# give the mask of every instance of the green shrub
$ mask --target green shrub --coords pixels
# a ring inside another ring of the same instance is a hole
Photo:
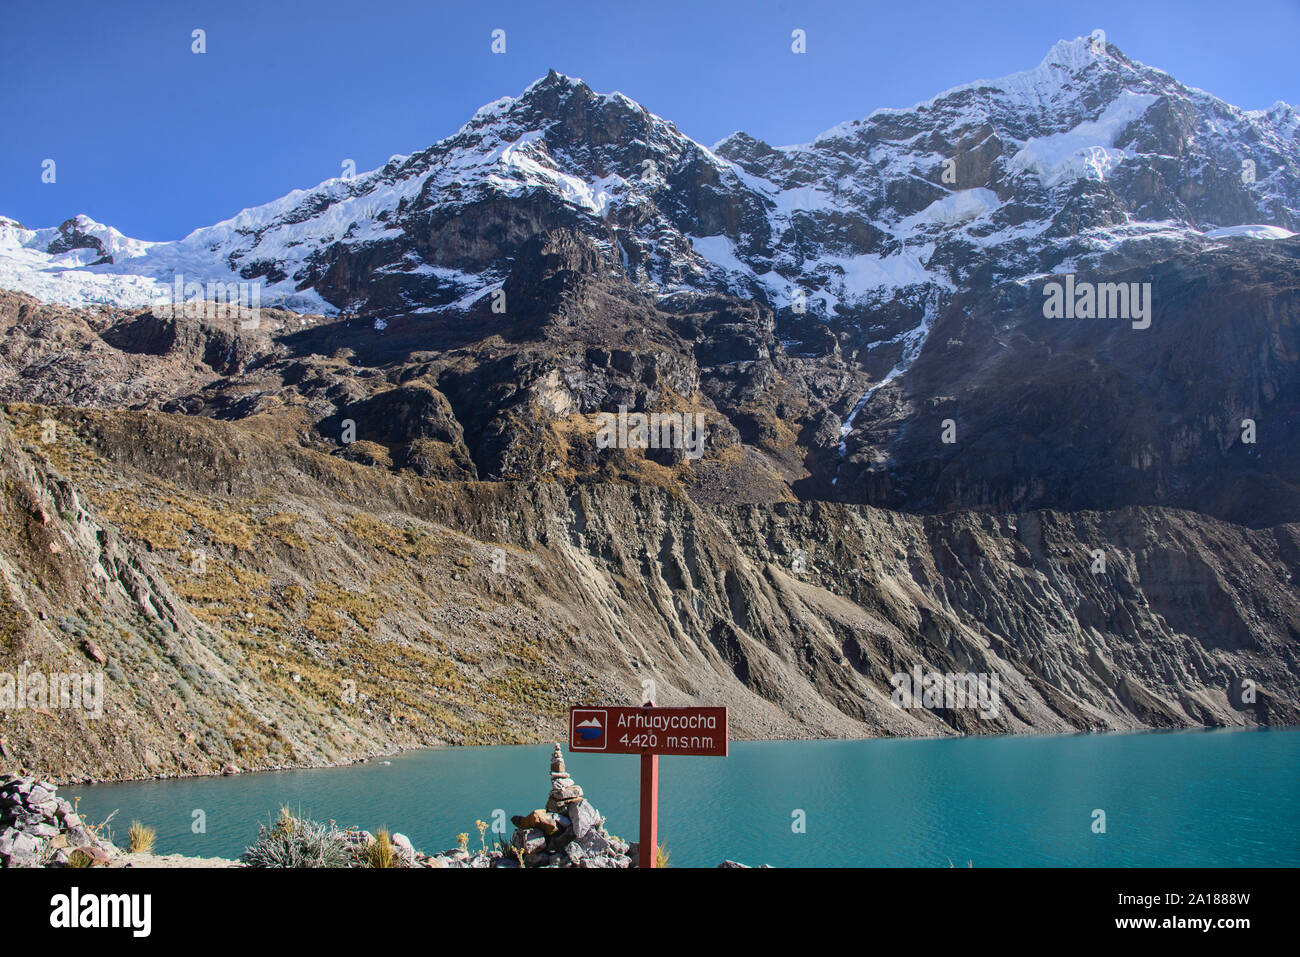
[[[336,829],[329,825],[293,815],[287,808],[282,808],[279,819],[269,825],[260,825],[257,839],[240,858],[248,867],[267,868],[322,868],[351,867],[355,862],[355,857],[349,844]]]

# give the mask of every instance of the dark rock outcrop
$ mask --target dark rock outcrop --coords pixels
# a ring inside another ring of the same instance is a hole
[[[0,867],[15,868],[50,866],[67,866],[75,854],[84,857],[84,867],[107,863],[118,851],[111,843],[88,828],[69,802],[57,796],[57,788],[49,782],[15,774],[0,774]]]

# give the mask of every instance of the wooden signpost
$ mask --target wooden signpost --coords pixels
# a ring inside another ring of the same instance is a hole
[[[641,755],[639,867],[654,868],[658,843],[657,838],[658,759],[660,754],[672,756],[726,756],[728,752],[727,708],[723,707],[658,707],[648,704],[644,706],[571,707],[570,712],[570,750],[576,752]]]

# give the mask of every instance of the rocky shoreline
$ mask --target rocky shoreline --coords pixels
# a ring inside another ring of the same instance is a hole
[[[108,864],[121,853],[110,841],[98,835],[95,829],[84,822],[72,804],[57,795],[55,785],[34,777],[8,774],[0,776],[0,867],[73,866],[74,855],[81,854],[89,866]]]
[[[457,847],[429,854],[416,849],[404,834],[373,833],[356,827],[342,828],[300,820],[285,811],[277,822],[261,829],[257,840],[239,860],[125,851],[84,821],[69,802],[57,796],[57,786],[34,776],[0,775],[0,868],[85,867],[229,868],[314,865],[284,861],[321,861],[313,866],[423,868],[539,868],[631,869],[637,866],[638,846],[608,832],[605,819],[566,769],[561,745],[555,744],[550,760],[549,793],[544,806],[510,818],[515,828],[510,839],[487,844],[487,823],[479,821],[480,846],[477,852],[469,847],[468,834],[461,834]],[[733,861],[723,861],[720,868],[746,867]],[[374,854],[379,846],[387,848],[382,855]]]

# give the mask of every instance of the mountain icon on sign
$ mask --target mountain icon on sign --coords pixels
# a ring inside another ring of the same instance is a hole
[[[581,751],[603,751],[607,750],[608,740],[605,733],[609,723],[608,709],[586,708],[572,708],[570,714],[570,748]]]

